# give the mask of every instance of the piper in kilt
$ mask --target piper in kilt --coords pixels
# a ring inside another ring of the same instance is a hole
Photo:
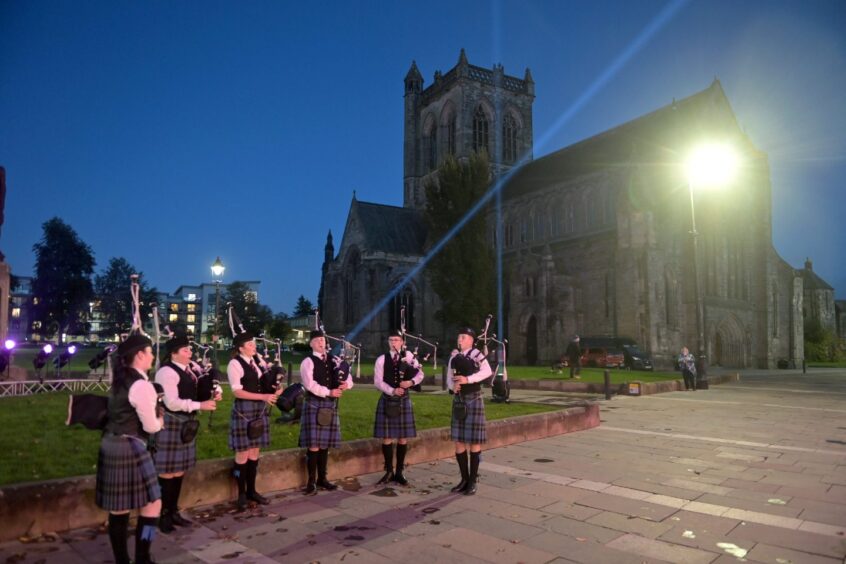
[[[245,331],[233,336],[233,356],[227,367],[228,380],[235,396],[230,422],[229,448],[235,452],[235,461],[233,473],[238,485],[238,495],[237,508],[242,511],[247,508],[248,499],[264,506],[270,501],[255,490],[260,448],[270,445],[269,419],[268,414],[269,408],[275,404],[281,389],[274,393],[261,393],[260,374],[268,368],[256,351],[256,344],[251,333]],[[249,438],[248,429],[251,421],[262,421],[253,425],[262,425],[261,434],[255,438]]]
[[[310,335],[310,345],[313,352],[303,360],[300,368],[301,382],[306,391],[300,422],[299,446],[308,449],[306,453],[308,481],[303,495],[315,495],[318,488],[331,491],[337,489],[337,485],[327,481],[328,449],[340,446],[341,437],[338,410],[338,400],[344,391],[353,388],[353,381],[345,362],[329,353],[325,336],[322,330],[313,330]],[[327,419],[319,422],[319,411]]]
[[[108,420],[101,443],[97,468],[95,501],[99,507],[109,512],[109,536],[115,560],[119,564],[130,563],[127,545],[129,510],[140,509],[136,532],[135,563],[151,563],[150,550],[157,525],[161,507],[161,494],[152,457],[147,448],[147,439],[163,427],[163,419],[157,411],[157,393],[146,374],[153,362],[152,342],[140,334],[132,334],[117,347],[118,360],[114,371],[108,405]]]
[[[219,398],[200,400],[198,393],[198,382],[203,370],[191,360],[192,351],[189,339],[185,336],[176,336],[167,341],[166,349],[169,359],[156,373],[155,381],[163,387],[165,408],[164,427],[157,435],[157,450],[154,457],[162,494],[162,509],[159,525],[161,532],[168,534],[174,531],[174,525],[188,526],[192,523],[179,514],[178,503],[185,471],[193,467],[196,462],[196,438],[188,436],[189,430],[185,425],[197,425],[195,415],[198,410],[214,411]]]
[[[482,443],[486,442],[486,423],[481,383],[492,375],[492,371],[483,353],[473,347],[475,339],[475,331],[469,327],[460,329],[457,339],[458,350],[453,352],[447,368],[447,384],[453,396],[453,409],[451,425],[451,439],[455,441],[456,457],[461,474],[461,481],[450,490],[453,492],[471,496],[476,493],[476,483]],[[461,409],[461,404],[465,405],[466,415],[463,420],[458,417],[456,411]]]
[[[410,388],[421,383],[424,376],[419,364],[412,353],[404,349],[404,339],[401,332],[393,331],[388,338],[389,351],[376,359],[374,370],[374,386],[382,392],[377,405],[374,427],[374,437],[383,439],[382,450],[385,462],[385,473],[376,484],[385,484],[392,481],[404,486],[409,483],[403,474],[408,438],[416,437],[416,429],[413,408],[409,393]],[[398,401],[399,413],[392,416],[385,412],[388,403]],[[397,440],[396,455],[396,466],[393,465],[393,441]]]

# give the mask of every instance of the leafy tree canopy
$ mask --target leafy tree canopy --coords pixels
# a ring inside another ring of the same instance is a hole
[[[93,287],[91,278],[95,264],[93,251],[78,235],[73,229],[57,216],[42,224],[43,234],[42,239],[32,247],[36,257],[34,277],[32,285],[33,297],[33,318],[41,323],[41,330],[47,337],[57,333],[60,340],[62,333],[79,334],[86,332],[89,304],[93,296]]]
[[[441,297],[442,306],[436,315],[445,323],[453,326],[467,324],[474,326],[481,324],[486,315],[495,309],[495,264],[493,251],[489,242],[485,208],[483,208],[460,229],[433,258],[427,269],[434,291]],[[486,156],[473,154],[467,161],[460,162],[449,156],[442,165],[436,179],[426,185],[426,205],[424,217],[428,226],[429,246],[436,244],[456,225],[463,220],[466,214],[487,191],[490,181],[490,172]]]
[[[122,332],[127,332],[131,326],[132,322],[131,275],[135,274],[139,275],[141,311],[142,319],[147,319],[151,311],[151,304],[157,300],[157,289],[149,287],[141,272],[132,265],[123,257],[114,257],[109,260],[109,264],[105,271],[95,277],[94,282],[94,288],[99,304],[98,308],[103,318],[101,335],[106,336]]]
[[[222,336],[228,337],[232,336],[229,326],[227,304],[231,303],[236,314],[243,324],[245,329],[257,333],[263,331],[273,320],[272,310],[267,306],[259,303],[255,292],[250,289],[249,284],[239,281],[234,281],[228,285],[221,297],[220,330]]]

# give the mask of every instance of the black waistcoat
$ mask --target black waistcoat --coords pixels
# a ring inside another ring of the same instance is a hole
[[[394,363],[392,350],[384,354],[383,374],[383,381],[390,386],[394,388],[400,387],[400,383],[405,379],[404,371],[400,369],[401,364],[399,360]]]
[[[144,379],[136,370],[129,368],[125,370],[123,381],[118,385],[113,387],[110,394],[108,404],[108,420],[105,432],[117,435],[132,435],[146,440],[149,436],[144,430],[140,419],[135,408],[130,403],[128,397],[130,388],[136,381]]]
[[[176,372],[179,377],[179,381],[177,387],[179,398],[197,401],[197,392],[198,390],[196,378],[191,376],[188,372],[180,368],[174,362],[169,362],[164,365],[169,367]]]
[[[329,354],[326,355],[326,360],[322,360],[313,354],[308,355],[312,359],[313,367],[313,371],[312,375],[315,382],[331,390],[338,388],[340,383],[334,370],[334,362],[333,357]]]
[[[241,364],[243,371],[243,375],[241,379],[241,385],[245,391],[253,393],[261,393],[261,388],[259,379],[260,373],[245,361],[241,355],[239,355],[234,358]]]

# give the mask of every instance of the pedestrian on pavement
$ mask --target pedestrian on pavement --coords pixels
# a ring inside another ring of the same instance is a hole
[[[486,442],[486,421],[481,387],[481,383],[492,375],[492,371],[483,353],[474,347],[475,331],[468,326],[459,330],[457,341],[458,350],[454,351],[449,361],[447,369],[447,385],[453,396],[453,406],[451,424],[451,438],[455,443],[456,458],[461,474],[461,481],[450,490],[453,492],[473,496],[476,492],[476,483],[480,459],[481,445]]]
[[[580,347],[580,338],[576,334],[568,345],[566,352],[570,368],[570,378],[580,378],[581,359],[582,351]]]
[[[127,545],[129,510],[139,509],[136,533],[135,563],[151,563],[150,550],[158,523],[161,507],[161,492],[152,456],[148,449],[148,438],[162,428],[164,423],[162,415],[157,412],[158,394],[146,375],[154,360],[151,340],[141,334],[132,334],[117,347],[118,362],[114,370],[108,405],[108,420],[101,442],[97,467],[95,498],[96,505],[109,512],[108,532],[115,561],[119,564],[128,564],[130,560]]]
[[[694,356],[689,351],[687,347],[683,347],[677,360],[677,364],[683,374],[684,383],[686,391],[696,391],[696,361]]]
[[[403,473],[409,438],[417,437],[413,407],[409,393],[412,387],[421,383],[424,375],[419,363],[411,352],[406,350],[403,334],[399,331],[392,331],[388,338],[388,351],[376,359],[374,370],[374,386],[382,392],[377,405],[374,426],[374,437],[382,439],[382,449],[385,465],[385,473],[376,485],[385,484],[392,481],[404,486],[409,484]],[[393,465],[394,449],[393,442],[396,441],[396,466]]]

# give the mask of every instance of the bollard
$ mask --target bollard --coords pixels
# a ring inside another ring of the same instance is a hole
[[[447,388],[447,384],[446,380],[447,376],[447,366],[445,365],[443,366],[442,367],[442,390],[446,390]]]
[[[606,369],[604,372],[604,379],[605,399],[610,401],[611,397],[610,371]]]
[[[290,361],[287,366],[287,386],[290,386],[292,383],[292,364]]]

